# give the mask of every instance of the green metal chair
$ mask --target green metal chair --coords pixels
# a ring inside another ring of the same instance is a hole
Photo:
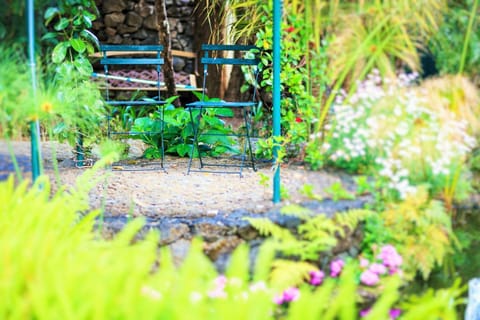
[[[117,136],[154,135],[160,135],[161,161],[161,166],[163,169],[165,152],[164,149],[164,108],[166,101],[161,99],[161,88],[164,84],[161,81],[161,70],[164,60],[161,56],[163,49],[163,45],[101,45],[100,49],[102,54],[100,63],[104,68],[104,75],[94,74],[94,77],[101,77],[105,78],[105,100],[108,105],[114,107],[108,117],[108,122],[107,133],[109,138],[115,135]],[[155,106],[160,106],[160,119],[153,124],[149,131],[119,131],[111,126],[111,121],[115,113],[128,108],[138,111],[142,108],[154,107]],[[147,88],[138,88],[139,91],[146,90],[152,91],[153,88],[156,93],[155,97],[138,100],[113,98],[111,93],[113,89],[109,81],[122,81],[136,83],[150,86]],[[156,80],[134,79],[116,76],[111,74],[111,69],[120,67],[126,69],[143,68],[154,68],[156,73]]]
[[[252,150],[251,133],[252,126],[251,121],[253,110],[259,104],[256,100],[257,88],[257,83],[259,71],[258,67],[259,61],[255,54],[260,51],[257,47],[250,45],[226,45],[204,44],[201,48],[205,55],[200,59],[203,66],[203,83],[202,92],[200,100],[187,104],[187,109],[189,110],[193,133],[193,141],[188,164],[187,174],[194,172],[230,173],[242,175],[242,169],[248,165],[255,171],[255,158]],[[208,76],[208,67],[212,65],[217,66],[233,65],[240,66],[246,71],[246,69],[250,70],[252,77],[253,91],[247,100],[241,101],[225,101],[208,97],[206,85]],[[230,133],[216,133],[202,132],[200,125],[202,119],[208,109],[239,109],[243,117],[244,126],[244,130]],[[231,163],[205,162],[202,156],[202,151],[206,146],[206,139],[201,139],[206,135],[210,135],[231,136],[237,144],[240,144],[240,163]],[[192,168],[193,158],[197,155],[200,165],[198,170]],[[219,170],[207,169],[207,167],[223,167],[223,171]],[[242,57],[237,58],[239,52]]]

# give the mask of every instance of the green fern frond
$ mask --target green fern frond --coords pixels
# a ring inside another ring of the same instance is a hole
[[[296,239],[292,233],[288,229],[280,227],[267,218],[245,218],[245,220],[249,222],[262,236],[270,236],[275,239],[283,242],[288,241],[296,241]]]
[[[284,215],[293,216],[303,220],[307,220],[309,219],[313,216],[313,212],[309,209],[296,204],[290,204],[281,208],[280,213]]]
[[[337,213],[334,218],[334,219],[338,224],[348,228],[349,230],[353,230],[356,229],[359,223],[376,214],[375,212],[370,210],[364,209],[354,209],[344,213]]]
[[[277,288],[285,288],[293,286],[297,286],[305,281],[309,279],[309,272],[318,269],[314,265],[306,262],[300,261],[294,261],[277,259],[273,264],[273,269],[270,275],[270,283],[272,287]]]
[[[298,227],[298,232],[307,239],[311,239],[315,238],[318,234],[322,235],[325,233],[333,237],[334,237],[336,233],[342,233],[343,229],[342,226],[338,225],[331,219],[324,215],[319,215],[310,219],[303,224]]]

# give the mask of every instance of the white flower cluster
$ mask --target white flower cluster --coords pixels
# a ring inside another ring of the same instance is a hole
[[[357,84],[358,90],[347,100],[345,92],[339,92],[333,109],[334,119],[331,137],[322,147],[322,151],[335,163],[343,162],[352,168],[360,164],[375,168],[381,178],[385,180],[387,187],[398,192],[402,199],[417,189],[412,184],[416,177],[446,177],[452,174],[451,170],[458,162],[463,160],[476,144],[476,140],[467,133],[467,123],[455,120],[455,116],[448,115],[448,111],[434,111],[426,106],[428,101],[417,93],[418,89],[413,85],[417,78],[418,74],[400,74],[397,79],[382,79],[377,70],[364,81]]]

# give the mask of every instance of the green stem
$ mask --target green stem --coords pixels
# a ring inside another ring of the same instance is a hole
[[[469,22],[465,36],[465,38],[463,46],[461,59],[458,73],[463,73],[465,65],[467,54],[468,49],[470,42],[471,33],[473,28],[474,21],[476,17],[476,13],[478,5],[478,0],[474,0],[474,3],[472,9],[470,13]]]

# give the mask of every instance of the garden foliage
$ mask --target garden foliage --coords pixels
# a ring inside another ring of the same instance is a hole
[[[348,100],[341,92],[333,109],[334,115],[322,148],[328,162],[332,165],[352,172],[373,175],[393,198],[405,199],[408,194],[414,193],[419,185],[427,185],[431,196],[441,198],[450,207],[454,199],[461,199],[469,190],[464,177],[467,173],[467,157],[477,143],[474,135],[478,129],[474,115],[478,113],[478,98],[464,99],[459,97],[468,97],[466,89],[450,85],[448,89],[427,92],[425,87],[415,85],[416,76],[412,74],[399,75],[398,80],[382,79],[378,73],[374,73],[358,85],[358,89]],[[438,101],[445,101],[445,97],[452,97],[447,103],[437,104]],[[430,82],[425,85],[429,88],[434,84]]]
[[[0,305],[0,318],[5,319],[112,319],[163,319],[274,319],[279,317],[283,319],[358,319],[362,302],[358,302],[357,270],[354,265],[332,262],[330,278],[314,272],[297,288],[278,289],[268,278],[271,269],[281,264],[281,260],[276,260],[271,246],[262,248],[253,271],[249,267],[249,250],[243,244],[235,250],[225,274],[217,274],[212,264],[202,252],[201,242],[194,240],[187,256],[181,263],[175,263],[168,248],[157,248],[159,238],[157,232],[150,232],[141,239],[136,236],[142,225],[141,219],[133,221],[111,241],[102,240],[96,218],[98,211],[89,212],[87,197],[89,186],[102,177],[97,168],[85,172],[74,188],[51,194],[49,181],[42,177],[30,188],[27,181],[16,186],[13,178],[0,183],[1,243],[0,293],[4,298]],[[418,297],[404,305],[398,302],[399,277],[394,276],[386,278],[377,302],[369,302],[368,319],[384,319],[393,314],[398,314],[397,307],[401,307],[405,316],[411,315],[410,309],[420,312],[427,312],[422,306],[428,306],[429,314],[439,316],[452,315],[461,289],[456,287]],[[443,304],[436,303],[439,296],[450,300]],[[114,160],[106,158],[99,166]],[[420,298],[422,305],[415,303]]]
[[[182,157],[190,155],[192,151],[193,137],[193,132],[190,111],[182,107],[176,109],[171,103],[173,98],[168,98],[164,112],[159,106],[157,110],[144,115],[136,114],[134,110],[127,107],[125,112],[119,116],[124,119],[132,119],[133,123],[131,127],[132,132],[159,132],[162,126],[164,131],[164,141],[166,153],[177,155]],[[210,109],[204,110],[203,116],[199,118],[199,111],[195,110],[191,113],[194,120],[200,119],[196,125],[198,125],[198,129],[202,134],[199,138],[199,147],[203,155],[218,156],[227,153],[238,153],[239,151],[235,148],[235,144],[231,136],[232,132],[232,128],[223,119],[233,117],[233,109],[225,108],[223,109]],[[148,135],[132,135],[133,138],[139,138],[150,147],[144,153],[145,158],[158,158],[162,155],[160,151],[161,145],[161,138],[160,134],[152,134]]]

